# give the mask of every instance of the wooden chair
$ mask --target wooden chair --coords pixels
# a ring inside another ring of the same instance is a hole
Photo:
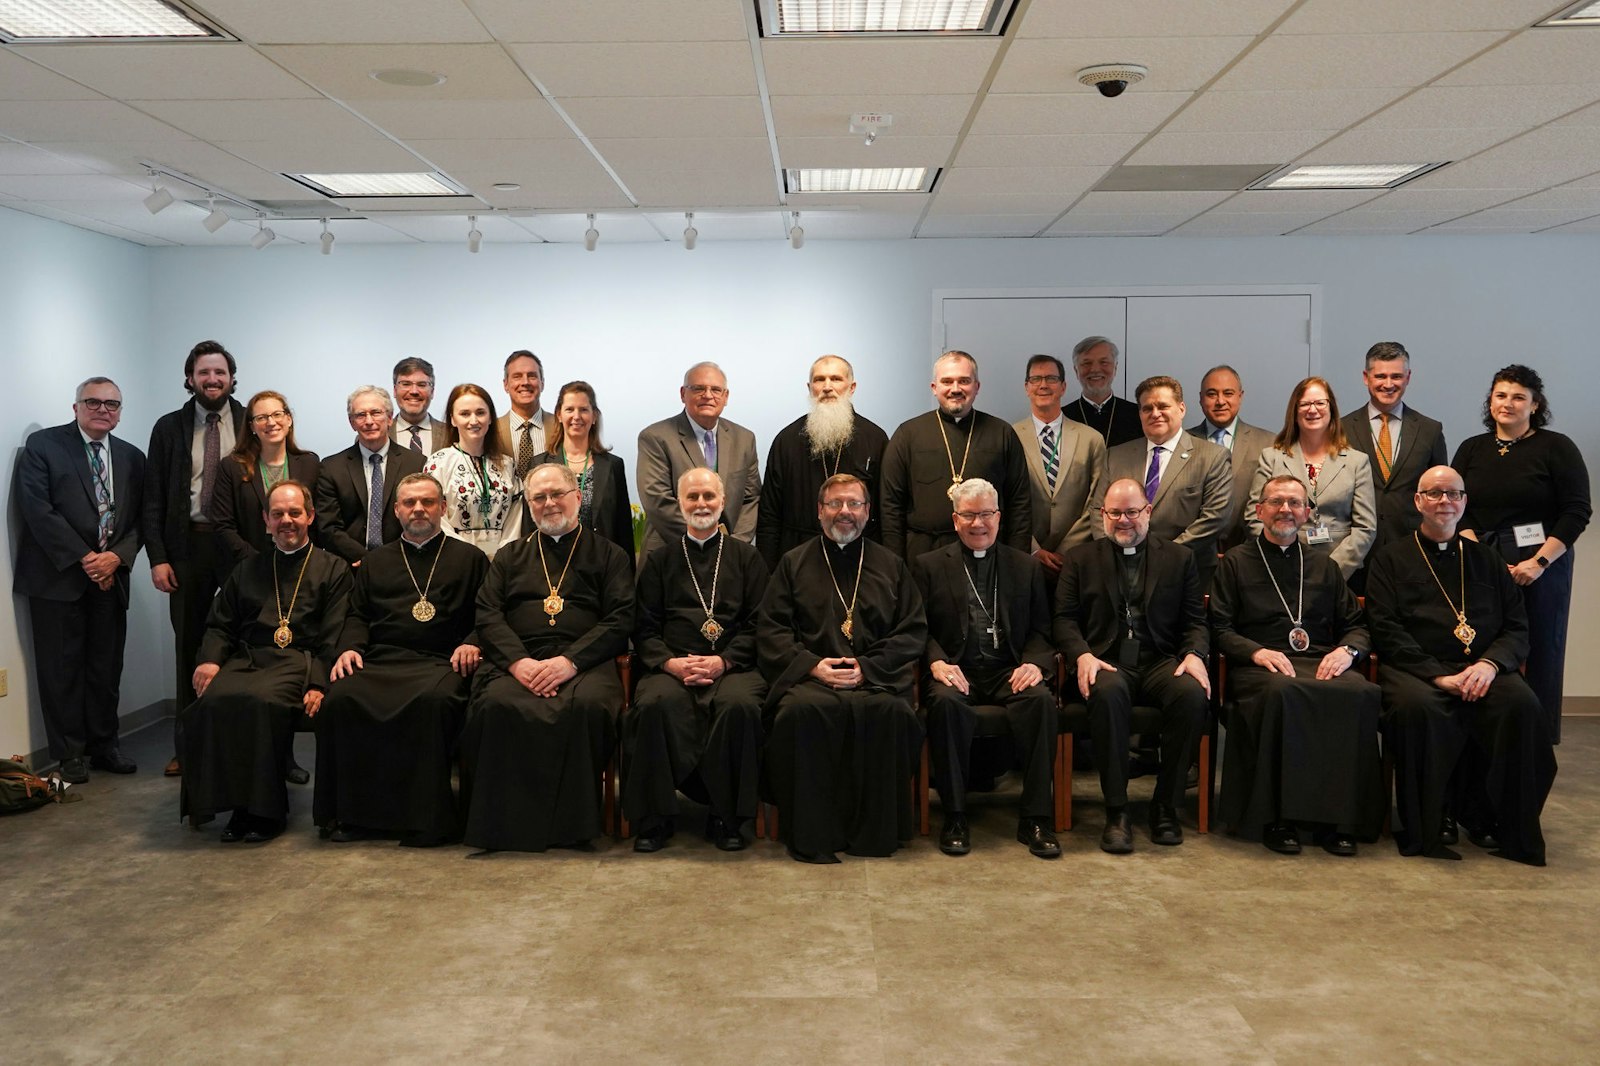
[[[623,720],[632,701],[634,676],[632,654],[625,653],[616,657],[615,665],[623,692],[623,696],[617,719],[618,741],[610,753],[602,769],[603,811],[603,825],[612,831],[615,840],[625,840],[630,834],[630,829],[618,796],[620,776],[620,736]]]

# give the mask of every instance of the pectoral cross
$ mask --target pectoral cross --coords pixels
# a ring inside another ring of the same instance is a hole
[[[997,650],[1000,648],[1000,635],[997,625],[992,624],[983,630],[991,637],[992,647]]]

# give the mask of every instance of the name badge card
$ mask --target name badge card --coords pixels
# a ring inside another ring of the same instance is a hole
[[[1542,545],[1546,538],[1542,523],[1536,523],[1513,526],[1516,545],[1520,547],[1532,547]]]
[[[1321,524],[1307,528],[1307,543],[1311,545],[1320,545],[1329,543],[1330,539],[1330,533],[1327,526]]]

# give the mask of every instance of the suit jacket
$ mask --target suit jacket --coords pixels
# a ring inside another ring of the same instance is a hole
[[[1414,497],[1421,475],[1430,467],[1447,464],[1447,448],[1441,424],[1406,405],[1401,416],[1399,452],[1394,461],[1390,479],[1385,483],[1380,476],[1375,442],[1367,415],[1367,405],[1363,406],[1340,420],[1351,446],[1366,453],[1370,460],[1377,515],[1377,533],[1374,549],[1390,541],[1407,537],[1420,526],[1421,517],[1415,506]]]
[[[197,401],[192,398],[177,410],[162,416],[153,427],[149,445],[142,505],[142,534],[151,567],[186,559],[190,518],[190,488],[193,472],[191,450]],[[241,404],[230,398],[228,408],[237,441],[244,431],[245,412]]]
[[[618,546],[628,558],[630,567],[637,568],[634,547],[632,516],[627,484],[624,460],[612,452],[593,453],[590,475],[593,479],[593,504],[588,525],[590,529]],[[561,458],[542,451],[535,458],[535,465],[546,463],[562,463]],[[531,532],[532,526],[523,526]]]
[[[1232,492],[1232,509],[1219,538],[1218,550],[1222,551],[1248,538],[1250,534],[1246,522],[1248,516],[1253,514],[1251,485],[1262,451],[1271,446],[1276,433],[1235,420],[1234,444],[1231,450],[1233,487]],[[1208,423],[1204,421],[1187,431],[1200,440],[1209,440],[1206,430]]]
[[[649,522],[644,548],[645,555],[683,533],[686,527],[676,499],[678,477],[689,469],[705,466],[704,456],[688,415],[684,412],[646,427],[638,437],[637,487],[642,507]],[[723,524],[735,538],[753,542],[757,523],[761,484],[755,436],[751,431],[724,418],[718,421],[717,433],[718,472],[724,481],[725,497]]]
[[[1356,448],[1347,448],[1329,456],[1318,473],[1315,508],[1309,525],[1300,531],[1301,544],[1307,544],[1307,530],[1321,521],[1328,529],[1331,541],[1324,547],[1347,581],[1363,564],[1376,537],[1376,510],[1370,459]],[[1272,477],[1286,475],[1307,479],[1301,447],[1296,443],[1287,454],[1274,447],[1263,450],[1251,488],[1251,499],[1259,498],[1264,485]],[[1263,525],[1253,513],[1247,519],[1252,538],[1260,535]]]
[[[223,555],[236,563],[264,551],[271,542],[263,516],[267,506],[266,492],[258,469],[246,470],[230,457],[224,459],[213,499],[212,514],[217,526],[216,536]],[[289,477],[314,488],[320,469],[318,455],[310,451],[287,455]]]
[[[1029,474],[1031,494],[1032,547],[1060,553],[1091,538],[1094,525],[1090,503],[1104,494],[1106,482],[1107,450],[1101,436],[1085,426],[1064,417],[1058,451],[1058,473],[1055,493],[1048,492],[1040,443],[1031,416],[1012,424],[1021,442]]]
[[[356,443],[322,462],[314,487],[315,527],[318,545],[351,563],[359,562],[366,552],[368,505],[365,494],[371,481],[360,445]],[[382,541],[388,543],[401,537],[401,526],[393,511],[396,488],[400,480],[409,474],[422,472],[427,458],[406,448],[391,444],[385,460]]]
[[[1030,662],[1040,668],[1048,682],[1054,676],[1053,651],[1049,638],[1051,601],[1041,565],[1028,554],[997,542],[994,547],[998,592],[996,609],[1007,661],[1015,666]],[[912,561],[912,574],[922,596],[928,622],[928,636],[924,664],[940,660],[959,665],[968,638],[969,608],[969,584],[964,572],[963,546],[958,542],[922,554]]]
[[[1125,623],[1122,580],[1118,558],[1120,548],[1108,538],[1081,545],[1066,554],[1058,583],[1053,631],[1054,642],[1064,655],[1070,675],[1079,657],[1086,652],[1104,659],[1115,645]],[[1146,559],[1142,605],[1154,652],[1178,659],[1191,652],[1206,662],[1209,650],[1209,635],[1203,597],[1193,552],[1151,535],[1145,540]]]
[[[430,415],[428,419],[428,427],[432,448],[422,454],[427,455],[446,447],[449,442],[449,427],[447,423],[434,418]],[[390,431],[390,439],[401,446],[409,449],[411,438],[407,423],[401,418],[397,416],[392,423]]]
[[[502,450],[515,460],[517,443],[513,438],[510,426],[511,413],[509,412],[496,419],[494,432]],[[552,416],[541,407],[535,413],[534,421],[538,426],[531,436],[534,449],[536,454],[545,450],[545,440],[542,432],[546,420]],[[444,446],[445,438],[437,438],[436,449]]]
[[[1232,460],[1228,450],[1184,432],[1178,434],[1153,503],[1148,536],[1188,547],[1195,553],[1203,573],[1208,574],[1215,565],[1217,539],[1223,531],[1232,502]],[[1125,477],[1143,484],[1147,470],[1146,439],[1141,437],[1110,449],[1106,482],[1093,506],[1102,507],[1106,487]],[[1096,539],[1104,537],[1103,529],[1095,529]]]
[[[30,433],[20,457],[15,484],[22,522],[13,577],[13,591],[48,600],[70,602],[79,599],[94,586],[80,565],[84,555],[98,550],[99,520],[91,462],[76,421]],[[146,474],[146,455],[132,445],[110,434],[104,439],[111,465],[114,518],[107,546],[122,561],[114,576],[114,587],[125,609],[129,594],[129,570],[141,546],[142,503]]]

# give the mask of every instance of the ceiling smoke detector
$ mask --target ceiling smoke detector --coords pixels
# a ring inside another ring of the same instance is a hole
[[[1081,84],[1096,88],[1102,96],[1110,98],[1117,97],[1130,85],[1143,80],[1148,73],[1148,69],[1143,65],[1131,63],[1113,63],[1087,67],[1077,71],[1077,79]]]

